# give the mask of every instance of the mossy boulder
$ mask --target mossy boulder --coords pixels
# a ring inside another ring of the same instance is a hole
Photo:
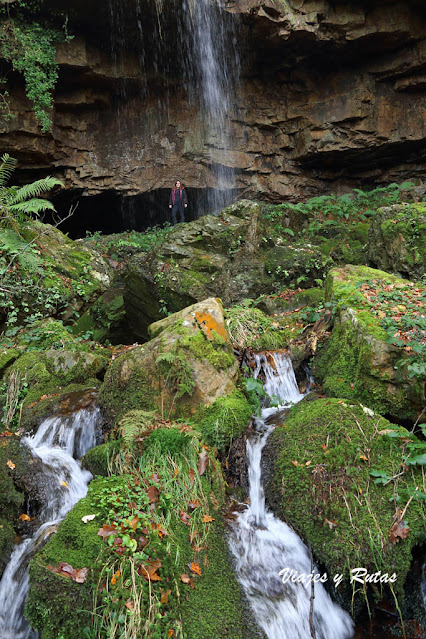
[[[403,204],[379,209],[373,219],[369,230],[367,251],[369,264],[382,270],[389,271],[409,279],[420,280],[425,273],[426,257],[426,203],[419,204]]]
[[[146,327],[163,316],[165,308],[168,312],[175,312],[189,305],[210,297],[220,297],[228,304],[247,297],[257,297],[265,284],[265,269],[259,253],[262,239],[262,230],[259,204],[248,201],[242,201],[223,210],[219,216],[207,215],[193,222],[176,226],[167,236],[163,243],[153,253],[136,255],[128,261],[126,277],[125,303],[130,325],[138,336],[146,337]]]
[[[311,547],[317,559],[325,565],[329,576],[340,573],[345,577],[340,590],[349,593],[346,603],[350,602],[349,570],[361,566],[367,568],[368,572],[396,573],[395,591],[401,596],[412,557],[412,549],[425,541],[425,503],[420,497],[411,499],[405,513],[403,510],[411,495],[415,495],[417,490],[424,492],[424,480],[420,466],[410,465],[410,445],[415,451],[420,442],[410,433],[358,404],[336,399],[319,399],[311,401],[309,397],[290,410],[285,422],[272,433],[263,454],[270,463],[270,478],[266,486],[266,496],[275,513],[292,525]],[[388,480],[377,486],[371,474],[383,472]],[[359,586],[357,597],[362,597],[362,587],[354,583],[354,590]],[[379,588],[373,586],[374,595],[378,596]]]
[[[420,342],[424,339],[425,332],[419,323],[419,315],[421,311],[421,299],[425,289],[421,287],[413,287],[412,283],[387,273],[366,267],[348,266],[331,270],[326,285],[326,299],[335,305],[336,317],[331,336],[322,348],[318,349],[313,368],[315,378],[322,383],[325,391],[330,396],[357,399],[378,412],[401,419],[416,419],[424,405],[424,386],[420,376],[412,374],[421,363],[422,355],[413,350],[410,344]],[[400,344],[392,344],[393,336],[397,331],[401,336]],[[413,319],[411,329],[408,324],[410,313]]]
[[[296,285],[305,288],[310,288],[323,281],[327,272],[333,264],[331,259],[323,255],[315,246],[300,242],[294,242],[290,244],[279,244],[265,254],[265,267],[269,277],[278,283],[287,287],[290,285]]]
[[[56,228],[48,224],[44,224],[37,220],[32,220],[20,225],[19,230],[24,241],[31,242],[32,254],[35,261],[32,269],[25,268],[18,262],[12,274],[8,274],[5,282],[13,291],[11,298],[1,305],[4,310],[3,316],[7,321],[7,312],[13,308],[19,308],[18,319],[21,323],[27,316],[36,312],[44,316],[56,316],[68,322],[92,304],[106,289],[110,281],[110,268],[100,254],[78,242],[73,241]],[[21,283],[25,278],[25,284]]]
[[[38,424],[41,419],[51,413],[53,405],[63,396],[76,391],[98,387],[109,363],[108,353],[100,353],[75,350],[61,350],[50,349],[43,351],[36,350],[23,352],[6,370],[3,377],[3,382],[6,388],[12,375],[18,378],[18,385],[23,396],[21,408],[21,426],[27,429]]]
[[[110,422],[117,422],[123,414],[132,409],[157,410],[165,417],[171,414],[190,417],[199,406],[212,404],[215,400],[235,392],[238,366],[226,328],[220,299],[207,299],[152,325],[150,331],[154,338],[145,344],[131,349],[116,359],[108,370],[100,391],[99,402]]]
[[[73,331],[78,334],[90,333],[95,341],[101,343],[109,342],[113,344],[129,343],[129,331],[127,323],[126,314],[123,295],[125,291],[118,285],[114,286],[110,286],[78,320],[73,327]]]

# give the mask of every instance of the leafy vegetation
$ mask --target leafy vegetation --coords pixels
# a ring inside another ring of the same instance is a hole
[[[32,102],[35,114],[44,132],[48,131],[51,127],[51,112],[53,104],[52,97],[58,74],[58,66],[55,61],[57,44],[66,40],[69,36],[56,22],[43,16],[41,9],[43,3],[38,0],[31,2],[24,0],[16,0],[0,4],[0,56],[12,64],[12,69],[22,74],[25,80],[27,97]],[[2,112],[4,117],[11,117],[7,91],[2,93]]]

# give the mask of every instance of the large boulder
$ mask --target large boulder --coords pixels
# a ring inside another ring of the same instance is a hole
[[[406,278],[420,280],[425,273],[426,255],[426,204],[401,204],[379,209],[373,219],[369,230],[367,251],[369,264],[380,269],[392,272]]]
[[[195,304],[150,326],[153,340],[129,350],[114,361],[108,370],[100,391],[99,402],[110,422],[116,422],[129,410],[157,410],[165,418],[174,415],[194,417],[197,411],[236,393],[236,383],[239,366],[233,354],[233,348],[225,326],[222,306],[220,300],[212,298]]]
[[[247,297],[256,297],[263,291],[267,277],[263,263],[259,258],[259,249],[262,239],[260,208],[256,202],[242,201],[223,210],[219,216],[207,215],[191,223],[177,225],[154,253],[136,255],[129,260],[126,276],[125,303],[130,325],[136,334],[146,339],[148,324],[163,317],[165,311],[175,312],[189,305],[210,297],[220,297],[226,305]]]
[[[22,324],[27,316],[38,317],[54,316],[70,323],[96,300],[107,288],[110,282],[110,267],[99,253],[80,242],[71,240],[58,229],[48,224],[44,224],[37,220],[31,220],[20,224],[18,240],[29,245],[23,255],[25,262],[18,256],[14,263],[14,268],[3,275],[3,286],[6,290],[0,296],[0,327],[11,326]]]
[[[425,541],[423,486],[419,442],[415,436],[400,426],[396,426],[358,403],[335,399],[308,397],[291,409],[284,423],[271,434],[264,451],[264,460],[269,460],[266,496],[275,513],[295,528],[312,548],[314,554],[326,568],[330,581],[335,574],[343,574],[343,581],[337,592],[345,595],[344,600],[348,607],[364,596],[362,587],[355,583],[357,593],[352,592],[349,571],[360,566],[373,574],[380,570],[390,576],[396,572],[397,580],[394,587],[399,596],[410,568],[413,547]]]
[[[423,410],[425,400],[423,379],[425,362],[423,345],[426,334],[421,310],[424,288],[393,275],[366,267],[348,266],[334,269],[328,275],[325,299],[334,305],[336,316],[330,339],[319,349],[314,364],[314,375],[330,396],[357,399],[383,415],[390,415],[397,419],[416,419]]]

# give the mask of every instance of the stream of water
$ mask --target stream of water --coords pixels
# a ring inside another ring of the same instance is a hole
[[[91,448],[95,445],[95,434],[100,415],[98,408],[80,410],[66,417],[52,417],[42,422],[35,435],[23,438],[22,442],[28,446],[34,456],[40,458],[43,462],[46,481],[46,502],[38,518],[41,525],[32,537],[26,539],[16,546],[0,582],[0,639],[37,639],[38,634],[30,628],[23,614],[29,583],[28,567],[31,559],[49,535],[56,530],[57,525],[74,505],[86,495],[88,483],[93,476],[86,470],[82,469],[78,460]]]
[[[289,527],[266,508],[264,491],[261,479],[261,456],[268,437],[275,427],[267,422],[270,416],[284,407],[301,400],[303,396],[299,391],[290,359],[279,353],[273,353],[271,363],[264,354],[256,356],[255,378],[263,370],[265,377],[265,389],[268,395],[278,397],[281,406],[263,409],[260,418],[256,419],[256,431],[253,437],[247,441],[247,453],[250,505],[238,515],[229,541],[231,550],[235,558],[237,574],[253,610],[256,620],[269,639],[312,639],[312,634],[309,620],[311,611],[311,585],[289,581],[284,584],[279,572],[287,568],[308,575],[312,572],[311,555],[303,542]],[[333,602],[321,583],[316,583],[314,589],[315,594],[312,619],[317,639],[348,639],[354,635],[353,622],[349,615]]]

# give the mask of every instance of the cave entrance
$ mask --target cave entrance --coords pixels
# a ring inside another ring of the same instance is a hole
[[[143,231],[150,227],[171,222],[171,212],[169,208],[170,189],[157,189],[143,194],[132,196],[126,196],[115,191],[106,191],[100,194],[89,196],[85,195],[83,191],[75,189],[63,191],[52,198],[57,211],[56,216],[47,213],[43,221],[51,223],[55,218],[64,219],[59,228],[73,239],[85,237],[88,232],[94,233],[98,231],[104,234],[118,233],[132,230]],[[235,201],[238,197],[239,189],[234,189],[224,193],[214,189],[206,188],[187,188],[188,204],[185,215],[185,221],[192,221],[204,215],[215,212],[212,208],[211,202],[221,201],[225,207]],[[71,218],[65,219],[68,214],[70,210],[76,208]]]

